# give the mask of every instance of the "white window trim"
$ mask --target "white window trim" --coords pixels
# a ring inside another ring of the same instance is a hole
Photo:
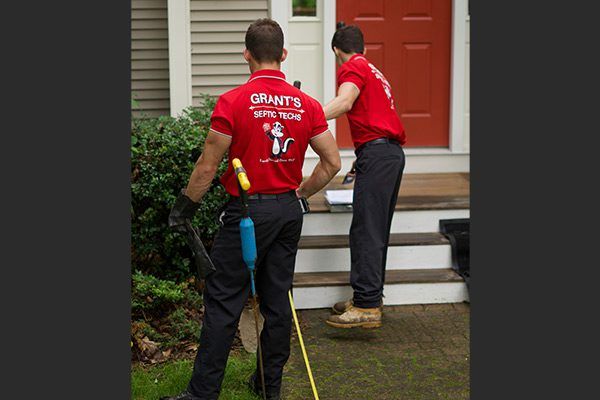
[[[293,9],[292,4],[293,0],[283,0],[288,2],[289,6],[288,19],[291,22],[320,22],[322,17],[319,6],[318,2],[323,1],[327,4],[327,0],[316,0],[316,16],[293,16]],[[336,0],[332,1],[335,3]]]

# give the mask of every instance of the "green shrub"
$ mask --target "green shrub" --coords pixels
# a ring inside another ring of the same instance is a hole
[[[200,330],[203,307],[202,298],[195,287],[193,278],[179,283],[145,274],[139,271],[135,271],[132,276],[132,326],[131,330],[132,338],[132,343],[137,343],[134,352],[141,360],[139,341],[146,337],[157,344],[161,350],[178,348],[187,343],[197,341]]]
[[[136,271],[132,276],[132,312],[135,316],[139,312],[159,312],[177,305],[184,299],[183,291],[186,287],[186,282],[176,283],[172,281],[160,279],[150,275],[144,275],[141,271]]]
[[[157,118],[147,118],[133,119],[131,140],[132,268],[160,277],[181,281],[191,275],[192,256],[183,236],[170,230],[167,225],[167,219],[171,208],[181,189],[186,186],[196,160],[201,153],[210,125],[210,117],[216,100],[205,95],[202,107],[186,109],[179,117],[162,116]],[[229,198],[222,185],[214,184],[203,199],[199,210],[192,223],[199,228],[201,237],[206,246],[210,248],[214,235],[218,229],[218,212]],[[227,167],[225,158],[219,168],[217,176],[221,175]]]
[[[169,315],[168,320],[169,326],[170,324],[172,334],[166,344],[168,346],[174,346],[184,340],[196,339],[200,331],[200,322],[192,317],[182,308],[178,308]]]

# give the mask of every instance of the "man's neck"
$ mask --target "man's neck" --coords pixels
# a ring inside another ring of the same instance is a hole
[[[275,70],[280,71],[281,69],[281,64],[276,62],[271,62],[273,63],[250,63],[250,69],[251,73],[254,73],[261,70]]]
[[[358,54],[360,54],[355,52],[351,53],[348,53],[340,52],[340,56],[339,56],[342,62],[342,64],[348,62],[354,55]]]

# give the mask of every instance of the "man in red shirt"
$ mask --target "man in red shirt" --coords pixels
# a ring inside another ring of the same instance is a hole
[[[350,282],[354,290],[353,299],[338,303],[333,306],[334,313],[326,322],[334,327],[345,328],[359,327],[372,328],[381,326],[381,311],[387,252],[391,224],[406,159],[402,147],[406,140],[404,129],[397,113],[389,82],[381,72],[364,55],[364,42],[362,33],[357,26],[344,26],[337,30],[332,40],[332,47],[340,66],[337,77],[339,87],[337,97],[323,108],[327,119],[337,118],[346,112],[357,158],[355,164],[356,177],[353,198],[353,216],[350,232],[351,270]]]
[[[287,295],[292,285],[296,254],[304,217],[297,197],[309,197],[325,186],[340,169],[341,162],[335,140],[329,131],[321,105],[315,100],[288,83],[279,68],[288,53],[283,47],[283,33],[278,24],[270,19],[260,19],[251,24],[246,33],[244,55],[252,74],[247,83],[220,96],[211,118],[211,126],[203,152],[197,162],[184,194],[177,200],[180,206],[171,213],[172,227],[178,227],[198,209],[198,203],[209,188],[223,155],[229,150],[229,161],[239,157],[252,184],[249,190],[249,211],[254,222],[257,248],[256,283],[264,325],[260,339],[263,351],[266,397],[272,400],[279,399],[283,368],[289,356],[292,315]],[[222,226],[215,239],[210,256],[217,270],[206,278],[203,298],[205,308],[199,348],[190,382],[186,391],[177,396],[165,399],[192,400],[214,400],[218,398],[228,355],[242,311],[250,292],[250,277],[242,257],[239,225],[241,213],[237,180],[231,164],[220,180],[232,197],[221,217]],[[310,177],[302,185],[302,168],[306,151],[309,144],[321,159]],[[263,391],[255,373],[250,381],[256,393]]]

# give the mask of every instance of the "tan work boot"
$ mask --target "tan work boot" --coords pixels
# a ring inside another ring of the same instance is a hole
[[[338,302],[333,305],[332,310],[334,313],[340,315],[349,310],[349,309],[353,304],[353,299],[348,299],[350,300]],[[381,300],[381,304],[379,308],[383,313],[383,300]]]
[[[379,328],[382,324],[382,313],[380,308],[359,308],[352,305],[341,315],[330,315],[326,321],[328,325],[338,328],[351,328],[360,327],[368,329],[371,328]]]
[[[338,302],[333,305],[332,310],[335,314],[340,315],[347,311],[352,305],[353,303],[351,298],[350,300]]]

